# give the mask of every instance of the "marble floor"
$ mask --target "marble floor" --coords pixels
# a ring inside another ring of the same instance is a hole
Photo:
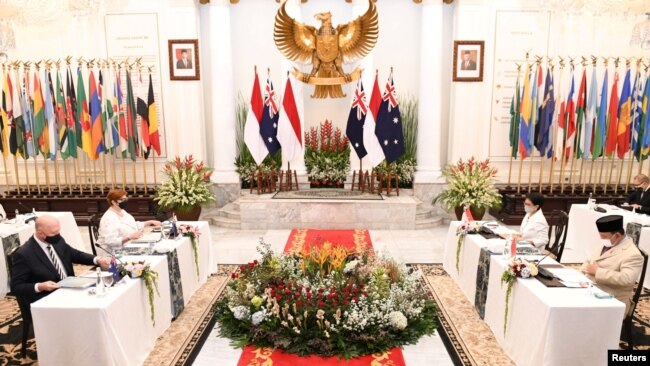
[[[406,263],[441,263],[444,255],[444,242],[447,234],[448,226],[442,225],[431,229],[421,230],[369,230],[373,245],[377,252],[385,253]],[[290,230],[239,230],[227,229],[211,226],[212,242],[215,261],[219,264],[238,264],[250,262],[260,256],[255,249],[261,239],[270,244],[273,250],[281,252],[290,234]],[[407,366],[443,365],[454,365],[451,360],[438,334],[423,338],[416,345],[406,346],[404,350],[404,355]],[[228,340],[218,336],[218,330],[212,331],[194,362],[198,366],[237,366],[241,351],[230,346]],[[86,249],[90,251],[87,227],[79,227]]]

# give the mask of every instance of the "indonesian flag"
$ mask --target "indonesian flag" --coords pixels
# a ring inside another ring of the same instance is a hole
[[[380,105],[381,107],[382,97],[378,81],[378,75],[376,74],[370,101],[369,106],[370,112],[366,116],[363,129],[363,144],[365,149],[366,149],[368,161],[373,168],[383,161],[385,158],[384,152],[375,133],[376,127],[376,122]]]
[[[461,220],[462,221],[470,222],[475,220],[474,219],[468,206],[464,210]]]
[[[279,118],[278,125],[277,139],[282,147],[283,154],[287,162],[291,161],[297,156],[302,153],[302,137],[300,113],[297,107],[292,85],[291,80],[288,76],[284,92],[282,107]]]
[[[263,110],[263,102],[261,96],[261,91],[257,72],[255,72],[255,76],[251,99],[251,100],[244,129],[244,141],[257,165],[260,165],[268,153],[268,150],[264,142],[260,133],[260,128]]]

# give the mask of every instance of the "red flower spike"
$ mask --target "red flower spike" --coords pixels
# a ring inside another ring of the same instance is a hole
[[[325,306],[325,303],[323,301],[319,301],[318,303],[318,307],[319,307],[321,308]]]

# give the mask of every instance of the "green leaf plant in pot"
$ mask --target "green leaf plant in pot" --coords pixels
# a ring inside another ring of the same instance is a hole
[[[469,207],[473,217],[478,220],[482,219],[486,209],[493,207],[501,207],[501,197],[494,185],[494,177],[498,169],[489,166],[489,159],[482,161],[478,161],[472,157],[465,162],[461,159],[455,164],[451,164],[445,167],[442,173],[447,182],[447,186],[433,201],[434,204],[439,202],[450,210],[454,208],[457,219],[461,219],[464,208]]]
[[[210,179],[213,169],[205,166],[204,162],[195,160],[191,154],[182,159],[177,156],[174,161],[170,161],[166,163],[163,170],[167,178],[157,189],[154,199],[163,210],[175,213],[178,219],[184,221],[197,221],[201,212],[201,206],[216,200],[215,196],[210,189],[211,182]]]

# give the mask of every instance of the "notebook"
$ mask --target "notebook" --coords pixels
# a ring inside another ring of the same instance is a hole
[[[131,240],[131,243],[136,244],[145,244],[154,243],[158,242],[162,240],[162,234],[159,232],[148,232],[150,233],[145,233],[143,236],[138,239],[134,240]]]
[[[58,285],[63,288],[88,288],[96,283],[96,278],[76,277],[70,276],[58,282]]]

